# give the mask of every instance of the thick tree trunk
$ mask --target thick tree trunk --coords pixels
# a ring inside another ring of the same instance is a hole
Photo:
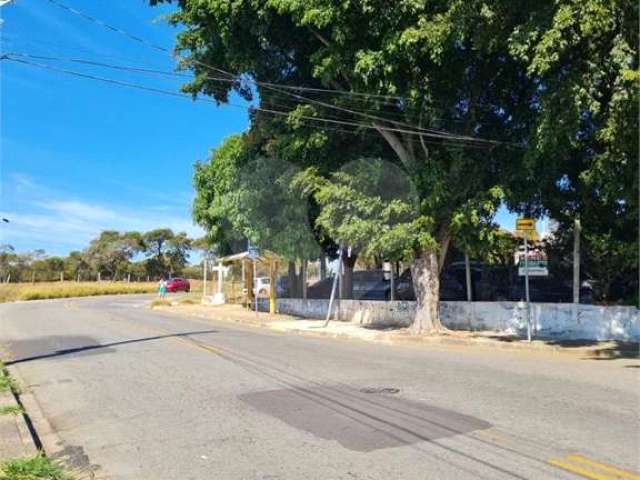
[[[353,299],[353,270],[358,256],[352,253],[350,257],[343,253],[343,270],[342,268],[343,274],[340,283],[340,299]]]
[[[300,271],[300,279],[301,295],[303,299],[307,299],[307,278],[308,262],[307,260],[303,260],[301,264]]]
[[[320,280],[324,280],[325,279],[327,275],[326,258],[324,251],[321,251],[320,256]]]
[[[440,266],[437,252],[434,250],[429,251],[425,251],[415,258],[411,268],[413,285],[416,299],[416,311],[414,321],[411,328],[413,334],[432,333],[440,331],[442,327],[440,322],[438,310],[439,296],[439,274]]]
[[[295,262],[289,260],[288,265],[288,274],[289,294],[289,298],[297,298],[297,279]]]

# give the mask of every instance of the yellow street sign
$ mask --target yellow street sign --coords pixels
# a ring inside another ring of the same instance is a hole
[[[516,220],[516,230],[519,231],[535,231],[535,220],[530,218],[520,218]]]

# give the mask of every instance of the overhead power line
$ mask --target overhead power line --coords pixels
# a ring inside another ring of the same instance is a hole
[[[373,129],[399,133],[407,133],[407,129],[414,131],[418,130],[431,133],[431,136],[461,141],[479,143],[485,143],[493,145],[506,144],[505,142],[455,134],[447,131],[417,127],[402,121],[386,119],[382,117],[308,98],[300,95],[290,93],[286,91],[293,86],[288,85],[284,92],[297,98],[312,103],[319,104],[327,108],[333,109],[378,122],[390,122],[395,125],[404,126],[404,129],[394,128],[382,128],[378,125],[372,125]],[[156,50],[161,51],[173,56],[171,50],[139,36],[135,35],[67,5],[57,0],[47,0],[52,4],[69,12],[79,16],[104,28],[122,35],[131,40],[145,45]],[[237,75],[215,66],[193,59],[192,62],[227,76],[231,79],[236,79]],[[280,90],[285,86],[281,85],[252,79],[253,83],[264,88]],[[335,93],[352,94],[358,92],[347,92],[339,90],[323,89],[315,89],[315,90]],[[300,91],[308,87],[293,87]],[[179,56],[182,61],[187,60]],[[395,98],[401,100],[399,96]],[[386,98],[394,98],[390,96]]]
[[[184,74],[173,71],[145,67],[108,63],[100,61],[73,57],[64,57],[49,55],[34,54],[19,52],[7,52],[7,56],[39,60],[68,62],[120,71],[145,74],[149,75],[167,77],[173,77],[187,79],[194,79],[193,75]],[[268,100],[268,103],[286,108],[294,107],[303,104],[291,98],[291,95],[275,92],[261,92],[261,99]],[[206,77],[209,79],[224,82],[232,82],[234,80],[210,77]],[[384,112],[385,115],[402,116],[403,114],[399,112]],[[359,110],[365,112],[380,112],[376,109],[364,109],[360,108]],[[343,117],[330,116],[323,112],[323,116],[338,119],[345,119]],[[448,119],[451,121],[465,122],[463,120]],[[280,102],[273,102],[274,96]],[[291,103],[282,103],[282,101],[288,101]],[[396,119],[390,119],[393,123]]]
[[[181,98],[207,102],[219,105],[220,103],[213,99],[205,97],[195,98],[188,94],[165,89],[138,84],[61,68],[13,57],[8,54],[4,54],[0,59],[7,60],[43,69],[90,80],[97,81],[123,87],[131,88]],[[353,127],[369,130],[377,130],[377,128],[369,124],[337,120],[328,118],[305,115],[297,115],[296,118],[302,121],[330,124]],[[249,111],[256,111],[274,115],[288,117],[293,111],[284,111],[267,108],[252,106],[245,106],[229,102],[223,104],[236,108],[240,108]],[[428,134],[414,131],[405,131],[401,129],[389,127],[383,127],[384,130],[396,131],[412,135],[431,137]],[[432,144],[455,146],[461,146],[460,142],[455,142],[449,139],[441,139],[437,142],[422,139]],[[343,130],[346,133],[360,134],[355,130]],[[466,145],[466,146],[478,148],[481,145]],[[415,141],[419,141],[416,137]]]

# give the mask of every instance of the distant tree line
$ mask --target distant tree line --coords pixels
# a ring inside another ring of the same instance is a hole
[[[45,251],[40,249],[28,252],[16,252],[12,245],[0,245],[0,280],[6,282],[52,281],[61,279],[86,281],[93,280],[126,280],[137,281],[193,273],[188,266],[189,255],[192,249],[198,247],[198,242],[190,239],[185,232],[176,233],[167,227],[146,232],[105,230],[82,251],[72,251],[66,256],[48,256]]]

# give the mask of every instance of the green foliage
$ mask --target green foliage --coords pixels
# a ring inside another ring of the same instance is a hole
[[[0,392],[9,392],[13,391],[15,392],[19,390],[19,388],[15,380],[9,374],[5,367],[3,362],[0,361]]]
[[[295,177],[292,186],[305,194],[311,194],[321,208],[315,224],[333,238],[339,239],[341,243],[368,257],[379,256],[395,260],[410,257],[414,251],[428,247],[433,240],[428,228],[431,219],[418,215],[418,201],[413,187],[406,175],[398,167],[378,159],[363,159],[349,164],[333,174],[327,179],[319,175],[317,169],[309,168]]]
[[[152,308],[159,307],[165,307],[172,306],[172,305],[171,301],[163,299],[154,299],[150,304],[151,309]]]
[[[639,82],[637,28],[639,7],[630,0],[559,0],[554,2],[461,0],[418,2],[413,0],[350,2],[267,0],[245,1],[206,0],[179,2],[169,21],[182,27],[177,37],[177,50],[184,55],[181,66],[193,70],[195,79],[183,87],[186,92],[209,95],[224,103],[232,89],[252,102],[256,94],[262,108],[282,110],[286,104],[290,113],[282,118],[255,111],[244,145],[240,138],[223,147],[221,155],[240,159],[247,144],[254,157],[279,158],[306,172],[300,182],[320,205],[311,220],[327,235],[338,235],[364,251],[385,251],[390,257],[445,246],[451,237],[461,248],[488,255],[486,244],[505,247],[504,239],[492,226],[496,206],[504,200],[512,210],[534,216],[549,215],[568,230],[576,214],[593,227],[584,231],[596,258],[604,258],[596,246],[611,231],[611,239],[626,244],[618,250],[625,253],[638,240],[638,126]],[[247,212],[236,208],[247,197],[228,195],[239,168],[235,161],[224,163],[220,173],[196,171],[196,187],[221,188],[197,204],[194,214],[211,227],[213,241],[232,235],[257,237],[258,233],[235,228],[248,220]],[[401,167],[413,185],[419,203],[410,220],[406,204],[367,192],[366,175],[337,173],[345,164],[360,158],[381,158]],[[282,85],[296,85],[370,94],[362,96],[305,93],[306,99],[289,97],[271,85],[253,85],[250,79]],[[366,129],[379,126],[428,129],[427,137]],[[236,80],[223,89],[206,64],[231,72]],[[335,128],[309,120],[320,117],[360,123],[363,127]],[[627,253],[615,254],[621,268],[634,268]],[[460,136],[489,139],[496,142],[461,141]],[[394,95],[401,99],[382,98],[370,95]]]
[[[220,252],[225,253],[242,244],[242,239],[246,238],[262,249],[269,249],[289,259],[313,258],[319,251],[309,225],[306,204],[290,190],[289,185],[297,170],[295,166],[274,158],[264,158],[252,151],[245,138],[237,135],[226,139],[220,147],[213,152],[209,162],[197,164],[194,176],[196,195],[193,211],[195,220],[208,230],[208,238],[218,244]]]
[[[0,416],[5,415],[12,415],[16,416],[20,415],[24,413],[24,410],[18,405],[7,405],[9,406],[0,407]]]
[[[64,472],[61,466],[55,462],[41,454],[30,457],[12,459],[4,461],[0,467],[0,480],[73,480],[72,476]]]

